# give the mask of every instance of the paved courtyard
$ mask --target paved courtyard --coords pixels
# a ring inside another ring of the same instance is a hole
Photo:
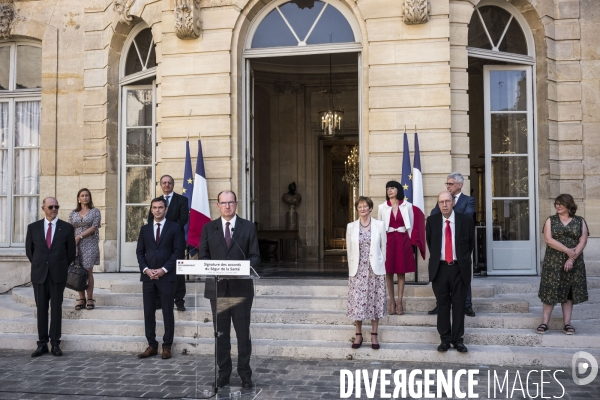
[[[176,354],[171,360],[163,360],[158,357],[142,360],[129,353],[106,353],[88,352],[66,353],[60,359],[49,354],[33,360],[29,351],[3,350],[0,359],[0,399],[121,399],[148,398],[177,399],[187,397],[202,396],[203,389],[209,389],[212,381],[214,364],[211,357]],[[257,399],[340,399],[340,370],[349,369],[355,377],[355,370],[367,370],[370,377],[376,369],[406,370],[407,380],[411,371],[418,369],[450,369],[455,373],[461,369],[479,369],[479,374],[474,377],[479,381],[473,390],[481,399],[498,398],[508,398],[518,399],[541,398],[541,367],[522,368],[478,365],[432,364],[427,365],[412,363],[390,362],[311,360],[296,361],[292,359],[255,357],[252,362],[257,389],[262,389]],[[578,386],[572,381],[571,366],[565,366],[562,372],[553,369],[543,374],[544,388],[543,397],[569,399],[598,399],[600,391],[600,376],[586,386]],[[495,371],[501,385],[505,377],[506,370],[510,371],[502,392],[497,383],[495,397],[492,384],[488,395],[488,372],[493,379]],[[412,396],[407,387],[406,398],[414,398],[424,394],[422,382],[414,384]],[[468,394],[466,375],[461,378],[461,390]],[[232,386],[240,385],[240,381],[235,372],[231,380]],[[360,398],[369,398],[363,381]],[[393,378],[387,375],[392,382],[386,392],[391,394],[394,389]],[[372,398],[381,399],[379,384]],[[437,384],[433,383],[429,385],[435,397]],[[423,382],[423,375],[418,375],[415,380]],[[194,391],[198,381],[199,392]],[[350,398],[357,398],[352,391]]]

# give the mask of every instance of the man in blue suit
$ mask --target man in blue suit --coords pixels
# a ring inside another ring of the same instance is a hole
[[[465,214],[473,217],[475,210],[475,200],[473,197],[466,195],[461,192],[464,182],[464,178],[462,174],[458,172],[453,172],[447,176],[447,181],[445,184],[447,189],[453,196],[455,200],[454,210],[455,212]],[[472,317],[476,315],[472,307],[472,295],[471,286],[469,283],[467,294],[465,308],[465,315]],[[430,215],[440,214],[439,206],[437,204],[431,211]],[[433,315],[437,314],[437,304],[436,307],[428,312],[428,314]]]
[[[183,231],[176,222],[168,221],[165,217],[167,210],[167,201],[162,197],[152,199],[151,208],[154,219],[151,224],[142,225],[139,235],[136,252],[143,285],[143,296],[145,331],[149,346],[143,353],[138,354],[138,358],[146,358],[158,354],[158,344],[155,331],[156,325],[156,297],[159,293],[162,300],[162,311],[164,323],[164,331],[162,350],[162,359],[171,359],[171,350],[174,334],[174,296],[176,284],[176,261],[183,252]]]

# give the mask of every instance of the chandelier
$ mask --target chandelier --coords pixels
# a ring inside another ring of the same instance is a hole
[[[346,182],[354,188],[358,188],[359,182],[359,159],[358,146],[354,146],[352,149],[345,162],[345,173],[343,177],[342,176],[342,181]]]
[[[344,111],[340,109],[336,109],[333,103],[334,94],[338,94],[341,92],[334,92],[332,88],[332,66],[331,55],[330,53],[329,68],[330,66],[329,81],[329,88],[320,92],[328,97],[327,111],[323,110],[319,110],[318,113],[320,118],[321,124],[319,135],[324,138],[331,138],[340,133],[342,124],[342,118]]]

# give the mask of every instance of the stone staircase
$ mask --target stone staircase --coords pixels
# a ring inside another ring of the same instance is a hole
[[[473,302],[477,317],[467,318],[465,340],[470,352],[464,355],[454,351],[438,353],[439,336],[435,327],[437,317],[427,315],[426,311],[434,307],[435,300],[430,286],[406,286],[404,302],[405,315],[384,317],[380,323],[379,338],[383,348],[376,351],[370,348],[369,336],[370,326],[364,326],[365,343],[358,351],[349,348],[355,332],[351,322],[346,316],[347,280],[289,279],[264,279],[257,282],[252,318],[253,353],[262,356],[277,356],[298,358],[386,360],[472,364],[559,367],[570,368],[572,356],[577,350],[584,350],[600,358],[600,277],[588,278],[590,301],[575,307],[572,324],[578,329],[575,336],[562,334],[562,319],[560,307],[556,308],[550,324],[551,331],[539,336],[534,330],[541,321],[541,304],[537,296],[539,277],[489,278],[475,278],[473,285]],[[139,352],[145,348],[141,287],[138,274],[96,274],[95,300],[97,308],[93,311],[73,309],[76,293],[66,289],[63,307],[63,342],[61,346],[65,352],[84,351],[110,351]],[[209,302],[202,297],[204,283],[187,283],[186,312],[176,312],[174,352],[213,354],[213,334]],[[37,337],[33,290],[29,287],[12,289],[12,294],[0,295],[0,348],[33,350]],[[159,310],[157,333],[162,337],[162,317]]]

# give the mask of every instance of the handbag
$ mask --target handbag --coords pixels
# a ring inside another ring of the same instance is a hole
[[[81,266],[80,257],[79,254],[74,261],[69,265],[67,279],[66,283],[66,287],[72,290],[79,292],[85,291],[88,287],[89,283],[88,276],[88,271]]]

